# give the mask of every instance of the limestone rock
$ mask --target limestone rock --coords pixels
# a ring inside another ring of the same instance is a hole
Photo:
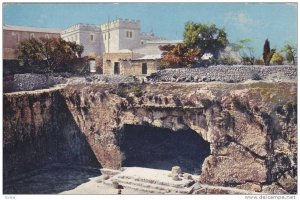
[[[260,184],[252,183],[248,182],[244,184],[242,184],[237,186],[237,188],[247,190],[249,191],[260,192],[262,191],[262,188]]]
[[[243,148],[233,143],[231,143],[228,147],[224,147],[219,150],[216,155],[212,155],[206,158],[202,167],[202,172],[200,176],[200,180],[202,183],[222,185],[226,184],[230,184],[245,183],[245,179],[252,182],[265,182],[267,179],[267,167],[264,161],[254,157]]]
[[[180,181],[181,180],[178,175],[173,175],[172,178],[172,180],[176,181]]]
[[[174,176],[180,176],[182,174],[182,170],[181,170],[180,166],[173,166],[171,170],[171,174],[172,178]]]
[[[191,180],[193,179],[191,175],[187,173],[184,173],[183,176],[184,179]]]
[[[271,184],[273,185],[263,186],[262,189],[262,193],[273,194],[287,194],[289,193],[282,188],[275,184]]]
[[[275,182],[289,191],[293,191],[293,175],[297,169],[297,114],[296,89],[291,90],[286,88],[297,88],[297,83],[291,82],[272,83],[259,81],[241,84],[237,83],[230,84],[218,83],[185,83],[115,84],[95,83],[93,80],[91,84],[73,83],[63,88],[32,92],[4,94],[3,119],[4,175],[7,177],[14,173],[14,169],[33,169],[50,162],[61,161],[72,161],[77,157],[76,164],[90,164],[90,157],[104,168],[117,169],[121,168],[122,158],[118,137],[125,124],[155,126],[174,130],[191,129],[198,133],[203,139],[209,142],[211,147],[210,156],[205,159],[200,178],[201,182],[205,183],[225,186],[246,184],[248,182],[260,184]],[[198,78],[204,76],[208,79],[219,78],[223,76],[221,72],[217,75],[210,67],[204,74],[197,73]],[[235,78],[233,74],[224,78],[231,79],[237,82],[248,77]],[[179,74],[177,79],[185,80],[185,75],[178,70]],[[285,190],[278,186],[272,186],[269,190]],[[233,67],[237,70],[249,70],[245,68]],[[191,74],[195,75],[194,69],[188,69]],[[288,170],[290,175],[280,176]],[[273,67],[260,70],[274,70]],[[131,95],[136,91],[139,95]],[[221,68],[227,72],[228,68]],[[256,190],[256,186],[251,186]]]
[[[294,191],[294,193],[297,189],[297,177],[294,178],[287,172],[285,173],[279,178],[278,183],[287,191],[292,191],[290,192]]]

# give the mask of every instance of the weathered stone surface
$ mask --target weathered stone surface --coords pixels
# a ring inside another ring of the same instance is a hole
[[[191,175],[192,174],[184,173],[183,176],[184,179],[191,180],[193,179]]]
[[[58,132],[63,129],[62,123],[68,122],[63,118],[58,117],[58,121],[53,119],[63,111],[71,114],[63,117],[71,118],[78,129],[85,137],[98,162],[104,167],[114,169],[120,169],[122,160],[118,137],[123,128],[124,124],[139,125],[146,124],[152,126],[177,130],[189,128],[194,130],[207,141],[211,144],[211,155],[207,157],[202,167],[201,182],[209,184],[224,185],[239,185],[251,182],[259,184],[272,183],[277,183],[284,172],[289,172],[290,178],[296,180],[297,160],[297,120],[296,83],[290,82],[275,83],[261,82],[251,82],[238,84],[214,83],[195,83],[189,84],[179,83],[125,84],[88,84],[70,85],[60,90],[54,91],[61,97],[60,101],[66,104],[56,107],[50,93],[46,92],[44,97],[28,93],[13,95],[5,95],[4,118],[4,148],[9,148],[14,141],[22,141],[27,144],[29,140],[23,140],[24,135],[29,135],[33,138],[42,133],[53,133],[52,129],[48,132],[43,131],[45,127],[53,127],[60,123]],[[23,103],[28,101],[22,98],[38,98],[35,104]],[[40,131],[32,131],[32,127],[42,123]],[[18,169],[28,162],[14,164]],[[55,122],[49,125],[43,121]],[[14,161],[13,157],[3,159]],[[44,98],[46,103],[38,102]],[[25,158],[31,158],[30,153]],[[43,112],[42,118],[38,115]],[[30,148],[29,152],[35,152]],[[282,177],[281,183],[285,183]],[[10,106],[14,109],[12,113]],[[65,128],[66,132],[70,128]],[[51,107],[47,107],[48,103]]]
[[[3,99],[4,107],[3,126],[4,180],[20,173],[25,172],[56,163],[72,164],[73,166],[82,165],[100,167],[91,148],[85,137],[76,124],[65,103],[64,99],[59,90],[46,90],[37,92],[12,94],[6,94]]]
[[[182,173],[182,171],[180,167],[178,166],[174,166],[173,168],[172,166],[171,172],[171,176],[176,176],[174,175],[180,176]]]
[[[289,193],[282,188],[275,184],[271,184],[273,185],[264,186],[262,187],[262,191],[263,193],[272,194],[287,194]]]
[[[287,172],[285,173],[279,178],[278,183],[287,191],[289,191],[295,193],[297,190],[297,177],[293,177]]]
[[[202,173],[199,180],[203,183],[216,184],[222,183],[226,185],[241,183],[245,183],[246,181],[257,182],[265,182],[267,178],[267,168],[265,165],[263,160],[258,159],[254,157],[248,152],[243,148],[231,142],[227,147],[220,148],[217,153],[208,157],[205,161],[202,168]]]
[[[242,184],[237,186],[237,188],[243,189],[248,191],[261,192],[262,190],[262,188],[260,184],[252,183],[248,182],[244,184]]]

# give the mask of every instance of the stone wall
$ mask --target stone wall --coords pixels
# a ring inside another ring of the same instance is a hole
[[[155,60],[139,60],[135,58],[141,57],[141,54],[133,53],[127,52],[129,53],[116,53],[104,54],[103,59],[103,74],[110,75],[114,74],[114,64],[115,62],[119,62],[120,68],[120,73],[121,75],[130,76],[130,75],[135,76],[133,75],[140,76],[145,74],[142,74],[142,63],[147,63],[147,74],[144,75],[149,75],[157,71],[157,63],[159,63]]]
[[[235,82],[239,82],[251,79],[256,79],[293,80],[297,80],[297,66],[288,65],[268,66],[244,66],[240,65],[232,66],[225,66],[219,65],[217,66],[211,66],[207,68],[191,68],[171,69],[161,70],[151,76],[150,80],[154,81],[173,82],[207,82],[214,81]]]
[[[131,75],[144,76],[149,75],[157,71],[157,61],[155,60],[133,60],[135,61],[131,61],[129,69],[126,69],[126,71],[125,75]],[[143,74],[142,71],[142,64],[145,63],[147,64],[147,74]],[[130,69],[132,70],[129,70]]]
[[[49,75],[51,74],[31,74],[27,73],[29,74],[15,74],[14,77],[13,86],[13,90],[11,91],[27,91],[40,89],[47,88],[54,86],[54,85],[66,83],[67,80],[63,77],[63,74],[59,75],[60,74],[54,75],[56,74]]]
[[[76,43],[84,46],[84,50],[82,56],[91,56],[89,55],[93,54],[96,56],[101,56],[105,49],[103,40],[100,28],[99,26],[84,24],[76,24],[63,31],[62,30],[61,36],[64,40],[73,42],[77,42]],[[91,40],[91,35],[93,35],[93,40]]]

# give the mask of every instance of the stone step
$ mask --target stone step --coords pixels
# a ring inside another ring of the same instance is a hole
[[[131,179],[125,179],[113,178],[112,177],[111,182],[117,181],[120,185],[124,186],[126,185],[127,187],[130,186],[138,187],[145,190],[150,189],[157,191],[157,190],[161,192],[162,193],[177,193],[188,194],[192,189],[192,187],[186,188],[178,188],[170,186],[157,184],[155,183],[150,183],[142,181],[138,181]]]
[[[191,177],[195,180],[189,180],[182,177],[180,177],[181,181],[176,181],[171,178],[173,177],[170,177],[171,172],[167,170],[155,169],[148,168],[134,167],[128,167],[123,169],[125,170],[113,178],[124,179],[129,179],[141,182],[147,182],[147,183],[163,185],[170,186],[178,188],[185,188],[191,185],[191,184],[195,182],[193,181],[198,179],[198,177],[194,176]]]
[[[165,192],[161,190],[152,189],[138,186],[127,184],[123,184],[122,185],[124,188],[128,188],[139,191],[152,194],[165,194]]]
[[[102,174],[109,175],[110,176],[114,176],[122,172],[120,170],[116,170],[105,168],[101,168],[100,170]]]
[[[164,192],[160,190],[147,188],[142,187],[134,185],[126,184],[122,183],[124,184],[120,184],[125,188],[127,188],[135,190],[140,191],[151,194],[164,194]],[[113,187],[113,184],[110,178],[109,180],[107,180],[103,181],[104,184]]]
[[[112,178],[122,180],[131,180],[137,182],[153,184],[158,185],[165,186],[169,186],[175,188],[182,189],[190,186],[195,182],[192,180],[185,180],[182,177],[179,178],[183,179],[182,181],[173,181],[171,177],[168,177],[169,180],[161,181],[155,179],[151,179],[140,177],[135,177],[122,175],[118,175]],[[179,183],[174,183],[174,182],[178,182]],[[185,182],[182,182],[183,181]]]

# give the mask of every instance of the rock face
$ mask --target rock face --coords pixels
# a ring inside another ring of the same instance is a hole
[[[48,90],[46,91],[30,93],[10,94],[4,95],[3,137],[4,175],[4,180],[17,174],[49,165],[55,163],[60,163],[76,165],[84,165],[100,167],[89,145],[86,141],[85,137],[75,123],[72,116],[68,110],[63,97],[58,90]]]
[[[21,110],[31,110],[34,106],[14,95],[6,95],[4,99],[4,109],[8,105],[9,109],[4,111],[4,148],[9,148],[9,144],[18,139],[17,135],[30,135],[34,137],[39,134],[50,135],[54,132],[58,134],[54,138],[59,138],[66,135],[59,127],[57,131],[52,130],[47,132],[42,129],[36,132],[25,129],[26,125],[21,120],[26,119],[29,127],[37,121],[42,121],[43,127],[50,127],[46,124],[62,123],[67,124],[68,120],[74,122],[80,133],[84,134],[87,142],[102,167],[120,170],[122,162],[122,153],[120,149],[120,138],[123,134],[122,129],[126,124],[135,125],[145,125],[175,130],[191,129],[197,132],[202,138],[210,143],[211,154],[205,159],[200,177],[201,183],[225,186],[236,186],[240,188],[258,191],[265,187],[274,185],[282,190],[291,193],[296,193],[297,149],[297,122],[296,83],[277,83],[253,82],[251,83],[230,84],[222,83],[203,83],[181,84],[177,83],[133,84],[84,84],[67,86],[63,89],[47,93],[46,102],[57,108],[46,107],[44,112],[52,112],[52,117],[46,119],[47,115],[33,115],[24,114],[19,117]],[[16,159],[8,158],[13,150],[5,151],[7,163],[12,163]],[[57,101],[66,103],[59,106],[53,98],[54,93],[61,99]],[[37,95],[28,93],[19,95],[26,99]],[[61,142],[72,143],[73,138],[68,138]],[[62,113],[69,113],[68,116],[58,117]],[[16,125],[12,124],[16,119],[20,119]],[[5,165],[4,168],[10,169],[12,165]],[[21,167],[21,163],[16,163],[16,167]],[[31,155],[26,155],[25,159],[29,159]]]

